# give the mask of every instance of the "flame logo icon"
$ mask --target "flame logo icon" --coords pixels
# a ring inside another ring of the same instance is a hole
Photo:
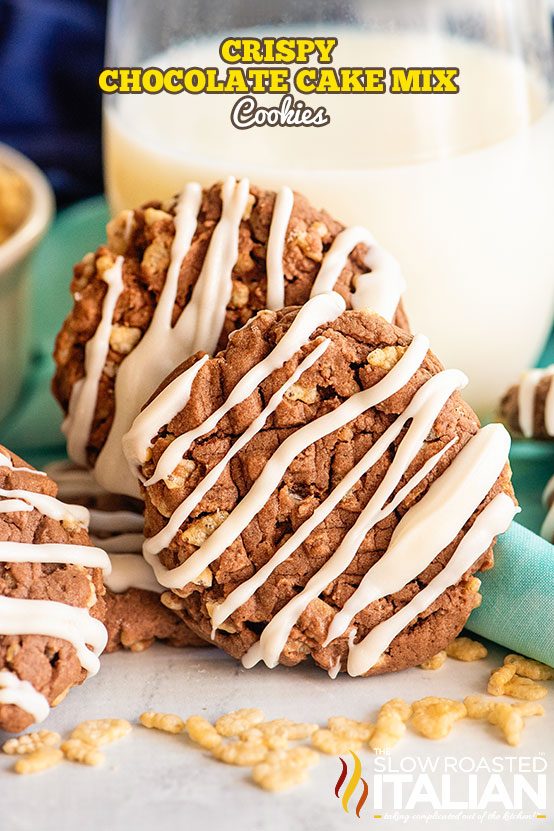
[[[355,812],[358,818],[367,798],[369,790],[367,783],[361,775],[362,771],[362,766],[359,758],[355,752],[348,750],[354,760],[354,769],[352,774],[345,787],[341,801],[342,807],[347,814],[349,802],[355,791],[357,786],[361,781],[363,788],[362,793],[356,805]],[[340,799],[340,791],[346,779],[348,772],[348,768],[347,764],[342,757],[339,757],[342,766],[342,770],[337,781],[335,788],[335,796]]]

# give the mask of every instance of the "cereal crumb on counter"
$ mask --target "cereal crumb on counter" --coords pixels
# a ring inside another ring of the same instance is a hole
[[[75,762],[85,765],[92,766],[98,766],[103,764],[105,760],[105,755],[95,747],[79,739],[71,738],[61,744],[61,749],[65,757],[68,761]]]
[[[250,767],[263,761],[266,757],[269,751],[265,743],[254,740],[244,740],[240,739],[226,742],[219,742],[212,750],[212,755],[220,761],[233,765]]]
[[[466,707],[462,702],[452,699],[430,696],[413,702],[412,709],[411,725],[421,735],[430,739],[437,740],[446,737],[451,731],[455,722],[466,717],[467,713]]]
[[[269,754],[264,762],[257,764],[252,771],[252,780],[262,789],[272,792],[277,792],[289,789],[304,782],[308,777],[310,768],[319,761],[319,755],[313,750],[303,746],[284,751],[274,751]]]
[[[185,731],[185,721],[176,715],[152,711],[145,711],[139,717],[139,721],[141,725],[147,728],[175,734],[181,733]]]
[[[445,650],[441,651],[419,665],[420,669],[431,670],[437,670],[441,668],[444,664],[447,658],[447,654]]]
[[[201,716],[193,715],[186,720],[185,725],[185,729],[190,739],[197,744],[208,750],[213,750],[216,746],[222,742],[222,738],[213,725],[208,720]]]
[[[9,739],[4,744],[2,748],[3,752],[9,755],[22,755],[31,753],[44,747],[55,747],[59,746],[61,742],[61,738],[59,734],[55,732],[47,730],[40,730]]]
[[[332,755],[337,755],[344,752],[361,748],[364,740],[351,734],[344,734],[323,728],[315,731],[311,737],[311,742],[314,748],[325,754]]]
[[[514,665],[518,676],[529,678],[535,681],[541,681],[554,680],[554,668],[533,659],[526,658],[520,655],[514,654],[508,654],[504,659],[504,665]]]
[[[461,661],[470,662],[487,658],[488,652],[485,646],[479,642],[467,637],[458,637],[446,647],[446,655],[451,658]]]
[[[250,728],[255,726],[264,720],[264,713],[258,708],[242,708],[226,714],[217,719],[215,723],[215,729],[221,736],[228,737],[235,737],[239,735]]]
[[[53,747],[45,746],[23,756],[17,760],[13,768],[16,773],[24,775],[40,772],[56,766],[62,761],[64,757],[61,749]]]
[[[492,672],[487,687],[487,692],[492,695],[497,696],[504,695],[523,700],[532,701],[544,698],[547,694],[547,688],[528,677],[522,677],[517,674],[517,663],[507,663]]]
[[[524,718],[530,716],[544,716],[544,709],[541,705],[531,701],[522,703],[512,704],[487,699],[480,695],[469,695],[464,700],[468,717],[472,719],[486,719],[490,724],[498,726],[502,732],[508,744],[515,746],[519,745],[524,726]]]
[[[377,753],[395,746],[402,737],[406,731],[406,723],[411,716],[412,708],[403,699],[395,698],[384,703],[380,709],[373,734],[369,740],[369,747]]]
[[[99,746],[111,743],[122,738],[128,734],[132,729],[131,725],[127,720],[121,719],[99,719],[95,720],[88,720],[81,723],[71,732],[71,739],[78,739],[92,746]]]

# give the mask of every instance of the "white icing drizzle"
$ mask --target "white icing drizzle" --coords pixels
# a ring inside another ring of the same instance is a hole
[[[143,529],[144,520],[142,514],[129,510],[120,510],[110,511],[93,508],[89,510],[90,516],[89,532],[93,543],[107,552],[111,566],[111,572],[104,575],[104,584],[115,593],[120,593],[132,588],[142,589],[160,594],[164,590],[157,581],[152,568],[142,557]],[[51,464],[48,469],[57,480],[61,491],[69,490],[72,495],[85,499],[106,496],[106,492],[96,483],[90,471],[77,469],[71,466],[71,462],[62,461]]]
[[[0,488],[0,500],[14,498],[25,502],[32,507],[37,509],[43,515],[58,521],[65,522],[72,522],[84,528],[88,526],[89,514],[87,509],[79,505],[67,505],[56,498],[45,494],[18,489],[8,490]]]
[[[21,563],[25,562],[36,563],[53,563],[79,565],[83,567],[102,569],[105,575],[110,573],[110,562],[105,550],[96,547],[71,544],[40,544],[5,541],[0,543],[0,562],[6,562]]]
[[[221,525],[211,535],[186,561],[168,573],[157,560],[156,556],[160,550],[168,545],[186,517],[178,507],[164,528],[155,536],[145,541],[143,552],[146,559],[153,565],[159,582],[168,587],[181,587],[187,582],[194,579],[222,553],[244,529],[266,502],[268,496],[278,485],[290,463],[313,443],[347,424],[369,408],[391,396],[405,385],[422,362],[428,349],[428,340],[423,336],[416,336],[402,357],[383,379],[368,389],[355,394],[333,410],[297,430],[282,443],[266,465],[250,490]]]
[[[140,553],[120,553],[110,554],[112,569],[111,573],[104,581],[106,586],[115,593],[122,593],[131,588],[141,589],[159,594],[164,590],[157,581],[151,567],[142,557]]]
[[[544,422],[547,435],[554,436],[554,364],[544,368],[527,370],[521,376],[518,394],[518,412],[519,424],[522,434],[527,438],[532,438],[534,431],[535,402],[537,385],[543,378],[552,378],[545,400]]]
[[[0,670],[0,704],[10,704],[15,705],[29,714],[33,717],[34,722],[39,723],[46,719],[50,710],[49,704],[45,696],[38,692],[30,682],[21,679],[14,673],[7,670]]]
[[[394,458],[378,488],[336,551],[298,594],[275,615],[263,632],[260,640],[263,660],[269,666],[275,666],[293,626],[311,601],[318,597],[325,588],[345,571],[352,561],[369,530],[390,514],[429,473],[454,442],[452,441],[431,457],[397,494],[391,498],[402,477],[420,449],[434,422],[450,395],[467,383],[466,375],[456,370],[447,370],[433,377],[419,389],[408,407],[373,445],[361,460],[341,481],[326,500],[321,503],[311,516],[255,575],[232,592],[212,614],[212,622],[215,629],[261,586],[278,565],[285,561],[320,523],[325,520],[356,483],[379,459],[404,428],[408,421],[413,420],[395,454]]]
[[[339,656],[333,663],[328,671],[329,677],[333,680],[337,677],[340,671],[341,667],[341,659]]]
[[[144,483],[147,487],[167,477],[175,468],[192,443],[198,438],[213,429],[225,414],[252,394],[265,379],[289,360],[306,344],[311,334],[319,327],[336,319],[345,309],[344,300],[334,291],[315,297],[300,309],[292,324],[268,356],[251,368],[235,387],[224,403],[216,411],[197,427],[174,439],[164,452],[159,460],[154,475]]]
[[[97,398],[99,382],[108,354],[113,315],[117,301],[123,289],[123,257],[119,256],[112,267],[106,270],[102,277],[108,286],[103,302],[100,322],[94,335],[87,343],[85,349],[84,376],[74,384],[69,401],[68,414],[63,423],[62,428],[67,438],[68,453],[77,464],[87,465],[86,449],[90,434]]]
[[[276,196],[267,246],[266,266],[267,282],[267,294],[266,305],[268,309],[277,310],[285,307],[285,288],[283,264],[283,256],[287,229],[294,203],[294,193],[289,187],[285,186],[280,189]]]
[[[97,672],[99,665],[98,656],[105,646],[108,635],[103,624],[91,616],[88,608],[75,607],[55,601],[0,597],[0,635],[19,635],[34,634],[64,639],[73,645],[83,668],[90,674]],[[46,543],[26,543],[10,541],[0,541],[0,562],[11,563],[53,563],[77,565],[86,568],[101,568],[107,576],[111,569],[109,558],[103,549],[86,545]],[[59,500],[46,494],[17,489],[2,489],[0,491],[0,512],[6,513],[10,510],[37,510],[43,515],[60,522],[70,522],[86,529],[90,513],[80,505],[66,505]],[[21,682],[12,673],[5,689],[0,689],[0,701],[17,704],[33,715],[37,713],[43,717],[47,715],[49,708],[45,698],[27,682]],[[10,459],[2,455],[2,465],[14,469]]]
[[[286,383],[272,397],[266,407],[247,429],[236,441],[221,461],[212,469],[208,473],[189,496],[183,501],[170,520],[175,525],[179,525],[185,520],[180,518],[190,515],[191,510],[196,506],[215,483],[230,461],[253,437],[261,428],[267,419],[275,410],[281,402],[286,392],[310,366],[314,364],[325,351],[331,342],[325,338],[299,366]],[[156,575],[164,585],[178,586],[174,582],[183,579],[180,567],[174,570],[167,576],[168,572],[150,551],[149,541],[145,541],[143,551],[147,560],[154,569]]]
[[[352,643],[348,652],[347,670],[350,676],[358,676],[363,674],[376,663],[395,637],[415,618],[424,611],[445,591],[451,586],[457,583],[460,578],[488,548],[496,536],[506,531],[518,509],[508,495],[502,492],[496,496],[483,510],[460,542],[446,566],[410,601],[391,617],[374,627],[368,635],[358,643]]]
[[[1,452],[0,453],[0,467],[9,467],[12,471],[19,472],[23,472],[43,477],[47,474],[42,471],[39,471],[33,468],[25,467],[15,467],[12,459],[8,456]]]
[[[226,310],[232,291],[232,270],[238,258],[239,232],[240,223],[248,202],[249,194],[249,180],[243,179],[237,183],[233,177],[228,177],[222,188],[222,211],[220,219],[213,232],[199,277],[195,284],[190,301],[183,311],[176,325],[183,337],[184,353],[186,357],[201,349],[213,355],[223,327]]]
[[[378,561],[365,575],[357,588],[331,622],[326,639],[326,645],[344,633],[356,615],[374,601],[399,591],[422,572],[457,535],[488,493],[500,474],[507,460],[510,444],[509,434],[501,424],[489,424],[481,429],[461,450],[443,474],[433,482],[425,494],[403,517],[395,529],[387,550]]]
[[[150,325],[140,342],[120,364],[115,380],[115,416],[109,435],[95,466],[95,478],[106,490],[140,497],[138,482],[126,462],[122,446],[122,438],[131,426],[141,407],[158,385],[177,364],[200,349],[213,354],[223,326],[226,310],[232,291],[232,270],[238,255],[239,226],[249,197],[249,183],[245,178],[238,183],[230,176],[222,186],[222,214],[212,234],[199,277],[194,286],[190,300],[181,313],[175,325],[171,324],[181,265],[189,249],[196,227],[202,192],[199,184],[193,183],[186,186],[177,206],[175,220],[176,231],[171,251],[170,263],[164,287]]]
[[[91,616],[88,609],[71,606],[67,604],[49,600],[21,599],[9,597],[0,597],[0,633],[6,635],[38,635],[63,639],[72,644],[82,667],[91,675],[96,674],[99,668],[98,655],[104,650],[107,640],[107,633],[103,624]]]
[[[318,275],[311,290],[311,297],[323,292],[332,291],[347,262],[349,255],[358,244],[364,243],[369,249],[364,261],[370,272],[358,275],[355,281],[355,291],[351,293],[351,301],[353,309],[367,309],[377,312],[388,321],[392,320],[402,294],[406,286],[399,264],[391,254],[376,243],[372,234],[366,229],[360,226],[354,226],[344,230],[336,236],[329,250],[325,255]]]
[[[33,510],[33,506],[19,499],[4,499],[0,501],[0,513],[10,513],[20,511],[28,512]]]
[[[541,536],[551,542],[554,542],[554,475],[546,485],[543,495],[543,503],[548,509],[547,514],[543,522],[541,529]],[[554,382],[552,386],[554,389]]]
[[[135,416],[140,412],[140,408],[167,374],[191,353],[187,349],[190,332],[180,325],[181,317],[176,325],[172,327],[172,317],[177,293],[179,276],[183,261],[190,248],[197,222],[197,215],[200,208],[202,191],[200,185],[193,183],[185,187],[176,206],[175,219],[175,234],[172,245],[170,260],[165,282],[148,329],[135,347],[121,362],[116,375],[114,395],[115,399],[114,418],[108,437],[95,465],[94,474],[100,485],[108,491],[140,497],[138,483],[127,465],[121,445],[122,437],[129,429]]]
[[[205,355],[183,373],[175,378],[135,419],[129,431],[123,436],[122,443],[123,451],[130,466],[136,478],[143,480],[137,468],[147,460],[148,452],[152,446],[152,439],[157,433],[161,424],[169,424],[174,417],[182,410],[188,401],[194,379],[209,356]]]
[[[252,666],[261,659],[269,666],[275,666],[296,621],[309,604],[348,567],[370,529],[396,509],[409,493],[425,478],[455,441],[456,437],[425,462],[398,491],[394,493],[451,394],[468,382],[458,370],[445,370],[432,377],[414,394],[412,401],[339,484],[259,571],[240,585],[211,613],[214,630],[255,593],[271,575],[330,513],[409,425],[377,490],[333,554],[305,587],[272,618],[259,640],[242,659],[245,666]],[[507,461],[510,439],[502,425],[488,425],[471,438],[422,498],[405,513],[380,560],[369,570],[342,609],[332,619],[325,646],[345,632],[358,612],[379,598],[390,596],[415,579],[456,537],[490,491]],[[156,558],[218,479],[232,458],[259,432],[288,389],[307,368],[302,363],[233,445],[226,455],[179,506],[159,533],[145,541],[143,552],[161,584],[170,588],[182,587],[214,562],[245,529],[278,485],[291,462],[310,445],[358,417],[361,413],[391,397],[409,381],[424,360],[429,344],[423,336],[416,336],[401,358],[377,384],[350,397],[338,407],[292,433],[280,445],[249,490],[225,520],[185,562],[169,571]],[[146,487],[171,473],[193,442],[213,429],[224,415],[249,395],[263,379],[289,359],[287,334],[296,353],[318,327],[309,322],[314,308],[322,313],[327,300],[337,294],[317,295],[305,305],[275,349],[239,381],[223,405],[196,428],[174,440],[165,451]],[[467,568],[455,572],[453,568],[470,556],[473,564],[490,543],[478,548],[484,536],[476,532],[464,535],[463,556],[458,556],[447,574],[456,582]],[[372,668],[352,638],[348,671],[358,675]],[[486,513],[491,523],[480,522],[477,528],[491,529],[490,541],[495,534],[497,515],[506,516],[507,507]],[[437,581],[423,599],[442,584]],[[325,340],[320,343],[321,353],[328,347]],[[516,509],[507,496],[510,505],[511,518]]]

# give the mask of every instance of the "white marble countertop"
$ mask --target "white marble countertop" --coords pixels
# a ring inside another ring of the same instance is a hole
[[[191,745],[185,736],[172,736],[136,726],[130,736],[106,748],[107,761],[103,768],[89,768],[66,762],[52,770],[31,776],[17,776],[10,771],[14,758],[0,754],[0,831],[86,831],[103,828],[113,831],[224,829],[228,831],[268,829],[335,831],[373,826],[379,829],[419,828],[456,829],[473,824],[486,830],[552,828],[552,809],[538,810],[525,796],[520,817],[500,805],[490,805],[488,810],[434,809],[428,804],[394,810],[390,783],[383,784],[383,808],[376,808],[377,764],[391,766],[400,773],[423,763],[437,768],[429,777],[436,789],[447,764],[472,766],[482,759],[504,766],[501,780],[510,794],[513,790],[513,777],[505,768],[535,757],[541,767],[554,760],[548,744],[554,732],[554,707],[547,697],[544,718],[529,718],[520,747],[510,748],[495,727],[468,720],[458,723],[450,735],[440,742],[425,741],[410,730],[389,756],[378,759],[368,750],[359,751],[370,793],[359,819],[354,814],[356,799],[352,798],[348,815],[333,791],[342,766],[337,757],[323,757],[307,784],[278,795],[262,792],[249,781],[249,769],[223,765]],[[467,694],[484,691],[491,668],[500,664],[505,650],[492,646],[487,660],[465,664],[449,659],[440,671],[411,671],[367,679],[337,678],[334,682],[315,668],[245,670],[227,656],[211,648],[180,650],[157,646],[142,654],[120,653],[103,657],[101,673],[71,693],[44,725],[65,734],[84,718],[121,717],[135,721],[140,713],[149,708],[185,716],[196,713],[212,718],[241,706],[260,706],[269,718],[282,717],[324,723],[331,714],[373,720],[380,704],[395,695],[411,700],[432,694],[462,699]],[[463,773],[446,773],[455,798],[463,799],[468,779]],[[482,771],[478,780],[480,794],[490,775]],[[530,786],[537,786],[536,774],[525,774]],[[553,781],[547,770],[548,787],[552,801]],[[547,820],[535,818],[537,813],[547,814]],[[414,784],[404,786],[406,797]]]

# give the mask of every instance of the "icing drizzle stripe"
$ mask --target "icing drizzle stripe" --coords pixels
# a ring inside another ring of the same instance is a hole
[[[331,292],[316,297],[301,307],[292,324],[269,355],[250,369],[232,391],[224,403],[218,409],[196,428],[176,438],[166,449],[159,460],[154,473],[145,483],[146,488],[171,474],[194,440],[213,429],[222,418],[235,406],[243,401],[256,390],[258,386],[276,370],[280,368],[298,352],[307,342],[311,334],[320,326],[335,320],[345,310],[345,303],[338,294]]]
[[[92,425],[100,380],[108,354],[113,314],[120,295],[123,290],[123,280],[122,273],[124,257],[118,256],[113,266],[104,272],[103,279],[109,285],[103,301],[101,319],[96,331],[85,347],[84,377],[74,384],[69,401],[68,414],[62,425],[62,429],[67,438],[68,453],[76,463],[85,466],[87,462],[86,449]]]
[[[283,265],[283,261],[286,233],[294,202],[294,194],[289,187],[285,186],[276,194],[275,204],[271,222],[267,247],[266,267],[267,279],[267,294],[266,305],[268,309],[277,310],[285,307],[285,287]]]
[[[335,409],[297,430],[281,444],[249,491],[228,517],[190,557],[174,571],[179,575],[180,586],[195,578],[228,547],[258,512],[280,481],[289,464],[311,444],[347,424],[369,408],[391,396],[405,385],[425,357],[428,347],[428,340],[423,336],[416,336],[402,357],[383,379],[372,387],[353,395]],[[143,551],[147,560],[153,563],[153,557],[169,544],[183,521],[178,507],[166,525],[157,535],[146,540]],[[165,586],[168,576],[157,573],[158,578]]]
[[[49,704],[45,696],[38,692],[31,683],[25,680],[21,680],[16,674],[6,670],[0,670],[0,704],[13,704],[31,715],[36,723],[40,723],[46,719],[50,710]]]
[[[0,633],[6,635],[38,635],[63,639],[72,644],[82,667],[91,675],[97,674],[100,664],[97,656],[103,651],[107,642],[107,632],[103,624],[91,616],[87,609],[49,600],[22,599],[9,597],[0,597]]]

